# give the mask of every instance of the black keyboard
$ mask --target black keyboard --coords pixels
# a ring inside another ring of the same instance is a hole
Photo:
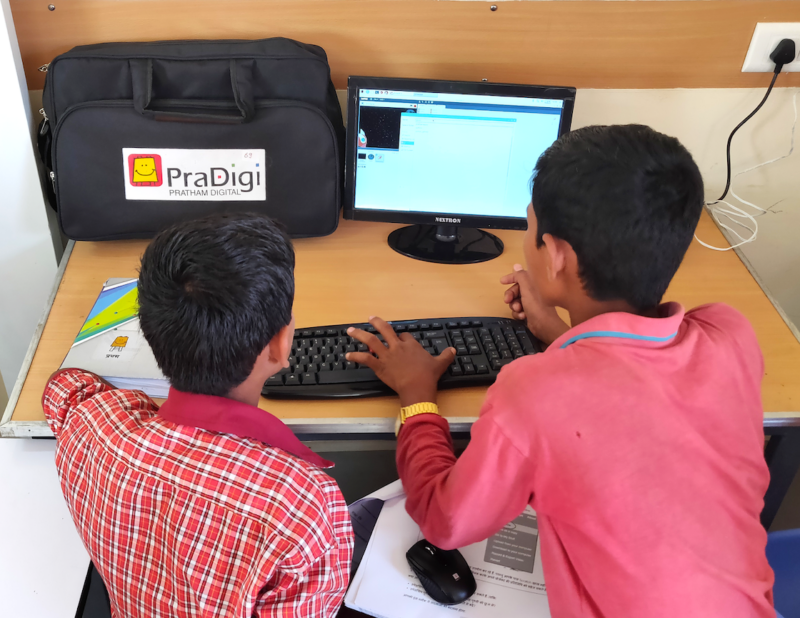
[[[473,317],[396,321],[390,323],[397,333],[409,332],[431,355],[437,355],[448,347],[454,347],[457,352],[456,360],[439,380],[439,389],[473,386],[487,386],[494,382],[501,368],[517,358],[539,352],[543,349],[541,342],[532,335],[523,322],[502,318]],[[269,378],[261,393],[268,398],[294,398],[303,399],[376,396],[391,394],[392,390],[381,382],[371,369],[345,359],[347,352],[368,351],[368,347],[347,335],[347,329],[352,326],[380,335],[372,325],[363,323],[325,326],[295,330],[290,360],[290,367]]]

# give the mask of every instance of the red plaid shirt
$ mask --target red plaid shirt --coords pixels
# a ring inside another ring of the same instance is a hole
[[[109,590],[113,615],[119,618],[158,617],[288,617],[335,616],[348,584],[352,549],[352,531],[346,505],[335,481],[319,468],[330,464],[303,445],[280,420],[258,408],[223,398],[172,392],[162,410],[142,392],[112,389],[90,372],[70,368],[55,375],[44,390],[43,407],[50,427],[57,438],[56,461],[65,498],[83,542]],[[194,426],[179,422],[191,419]]]

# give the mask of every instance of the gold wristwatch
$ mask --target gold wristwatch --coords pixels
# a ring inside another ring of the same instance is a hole
[[[401,407],[399,416],[396,425],[396,435],[399,434],[400,427],[410,418],[422,414],[435,414],[439,415],[439,412],[437,404],[430,402],[423,402],[404,407]]]

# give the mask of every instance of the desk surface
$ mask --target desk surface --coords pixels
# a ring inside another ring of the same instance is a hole
[[[482,264],[456,266],[426,263],[401,256],[389,248],[385,238],[397,225],[341,221],[338,231],[325,238],[296,240],[296,294],[294,310],[298,327],[365,321],[371,315],[394,319],[495,315],[508,316],[498,279],[523,259],[521,248],[523,232],[497,231],[507,247],[502,257]],[[766,371],[762,389],[766,423],[800,423],[800,343],[735,253],[710,251],[693,242],[665,297],[691,307],[710,302],[726,302],[741,311],[753,324],[765,357]],[[62,362],[105,280],[114,277],[136,277],[138,264],[147,241],[119,241],[102,243],[76,242],[9,424],[0,429],[4,435],[48,435],[39,399],[48,377]],[[290,423],[300,433],[369,433],[390,431],[399,405],[395,396],[369,399],[312,401],[287,401],[261,400],[261,406]],[[440,409],[461,429],[477,416],[486,389],[472,388],[441,392]],[[724,237],[704,212],[698,230],[704,241],[726,247]],[[27,427],[15,433],[12,426]]]

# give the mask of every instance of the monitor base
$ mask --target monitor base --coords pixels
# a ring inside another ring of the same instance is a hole
[[[504,249],[503,242],[496,236],[480,229],[454,226],[412,225],[392,231],[388,238],[388,244],[394,250],[408,257],[429,262],[455,264],[468,264],[488,261],[501,255]]]

